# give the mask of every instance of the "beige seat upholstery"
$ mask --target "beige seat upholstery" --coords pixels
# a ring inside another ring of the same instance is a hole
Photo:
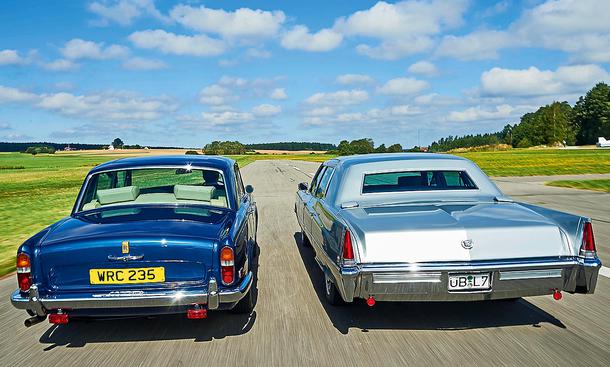
[[[203,201],[210,202],[215,193],[215,187],[211,186],[203,186],[181,185],[174,185],[174,194],[176,199],[181,200],[188,200]]]
[[[98,190],[96,195],[98,202],[102,205],[133,201],[138,197],[139,193],[139,188],[136,186],[125,186],[127,187],[116,188],[104,190]]]
[[[84,203],[82,210],[89,210],[98,208],[102,205],[95,199],[90,202],[85,204]]]

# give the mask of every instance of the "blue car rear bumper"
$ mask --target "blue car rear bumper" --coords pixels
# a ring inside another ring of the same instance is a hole
[[[75,295],[75,294],[50,297],[40,297],[37,286],[33,285],[28,293],[23,293],[18,290],[11,295],[11,304],[18,309],[28,310],[40,316],[44,316],[51,310],[94,310],[105,309],[110,310],[115,309],[119,314],[122,309],[153,309],[157,310],[165,308],[175,309],[195,304],[206,305],[208,310],[231,308],[249,292],[253,282],[253,273],[249,271],[236,288],[218,290],[215,278],[210,279],[207,290],[178,290],[149,292],[137,291],[120,291],[98,294]]]

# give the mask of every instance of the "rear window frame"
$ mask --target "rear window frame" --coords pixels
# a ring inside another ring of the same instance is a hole
[[[360,195],[364,196],[373,195],[380,195],[414,193],[432,193],[455,192],[469,192],[480,191],[480,187],[468,172],[467,170],[459,169],[441,169],[436,168],[432,169],[395,170],[381,171],[363,172],[360,184]],[[473,184],[475,188],[459,188],[437,189],[426,189],[408,190],[392,191],[370,192],[365,192],[364,189],[365,188],[364,183],[367,175],[402,173],[436,172],[434,171],[449,172],[462,172],[467,175],[467,176]]]
[[[224,183],[227,197],[227,203],[228,207],[223,209],[233,210],[234,206],[233,199],[229,196],[233,196],[226,184],[226,175],[224,170],[218,168],[203,166],[186,164],[188,165],[164,165],[142,166],[127,167],[118,169],[109,169],[87,174],[79,193],[71,214],[73,215],[95,210],[95,209],[90,209],[86,210],[82,209],[86,202],[84,202],[88,187],[92,179],[96,176],[107,173],[112,172],[128,171],[154,169],[173,169],[202,170],[214,171],[219,173]],[[196,204],[190,203],[186,204],[180,203],[176,204],[170,203],[137,203],[126,202],[125,204],[117,205],[126,207],[132,205],[158,205],[193,206],[204,206],[212,208],[222,208],[203,204]]]

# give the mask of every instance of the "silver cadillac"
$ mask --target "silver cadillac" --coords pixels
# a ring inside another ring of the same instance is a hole
[[[313,247],[316,260],[325,275],[325,291],[328,302],[335,305],[361,298],[371,307],[378,301],[466,301],[508,299],[551,294],[557,300],[562,298],[561,292],[590,294],[594,292],[601,263],[597,255],[590,218],[583,217],[515,201],[504,195],[474,163],[466,159],[450,155],[414,153],[410,154],[375,154],[331,159],[321,165],[310,184],[299,183],[295,206],[295,211],[302,230],[302,244]]]

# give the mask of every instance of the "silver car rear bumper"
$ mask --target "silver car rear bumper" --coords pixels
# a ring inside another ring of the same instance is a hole
[[[209,310],[218,309],[220,304],[233,304],[241,300],[249,291],[253,282],[253,273],[249,271],[236,288],[225,290],[218,290],[215,278],[210,279],[207,291],[170,291],[148,292],[134,291],[102,293],[83,296],[74,296],[40,297],[37,286],[33,285],[26,295],[17,290],[11,296],[11,304],[18,309],[29,310],[40,316],[44,316],[51,310],[62,309],[66,310],[89,309],[147,308],[185,306],[196,304],[205,304]]]
[[[483,261],[444,263],[399,264],[361,264],[350,268],[332,269],[336,280],[336,285],[344,300],[350,303],[355,298],[367,298],[371,296],[380,301],[469,301],[514,298],[552,294],[556,290],[562,290],[571,293],[594,293],[601,262],[598,258],[559,257],[557,258],[531,259],[518,259],[495,261]],[[491,273],[491,289],[478,291],[448,291],[449,274]]]

